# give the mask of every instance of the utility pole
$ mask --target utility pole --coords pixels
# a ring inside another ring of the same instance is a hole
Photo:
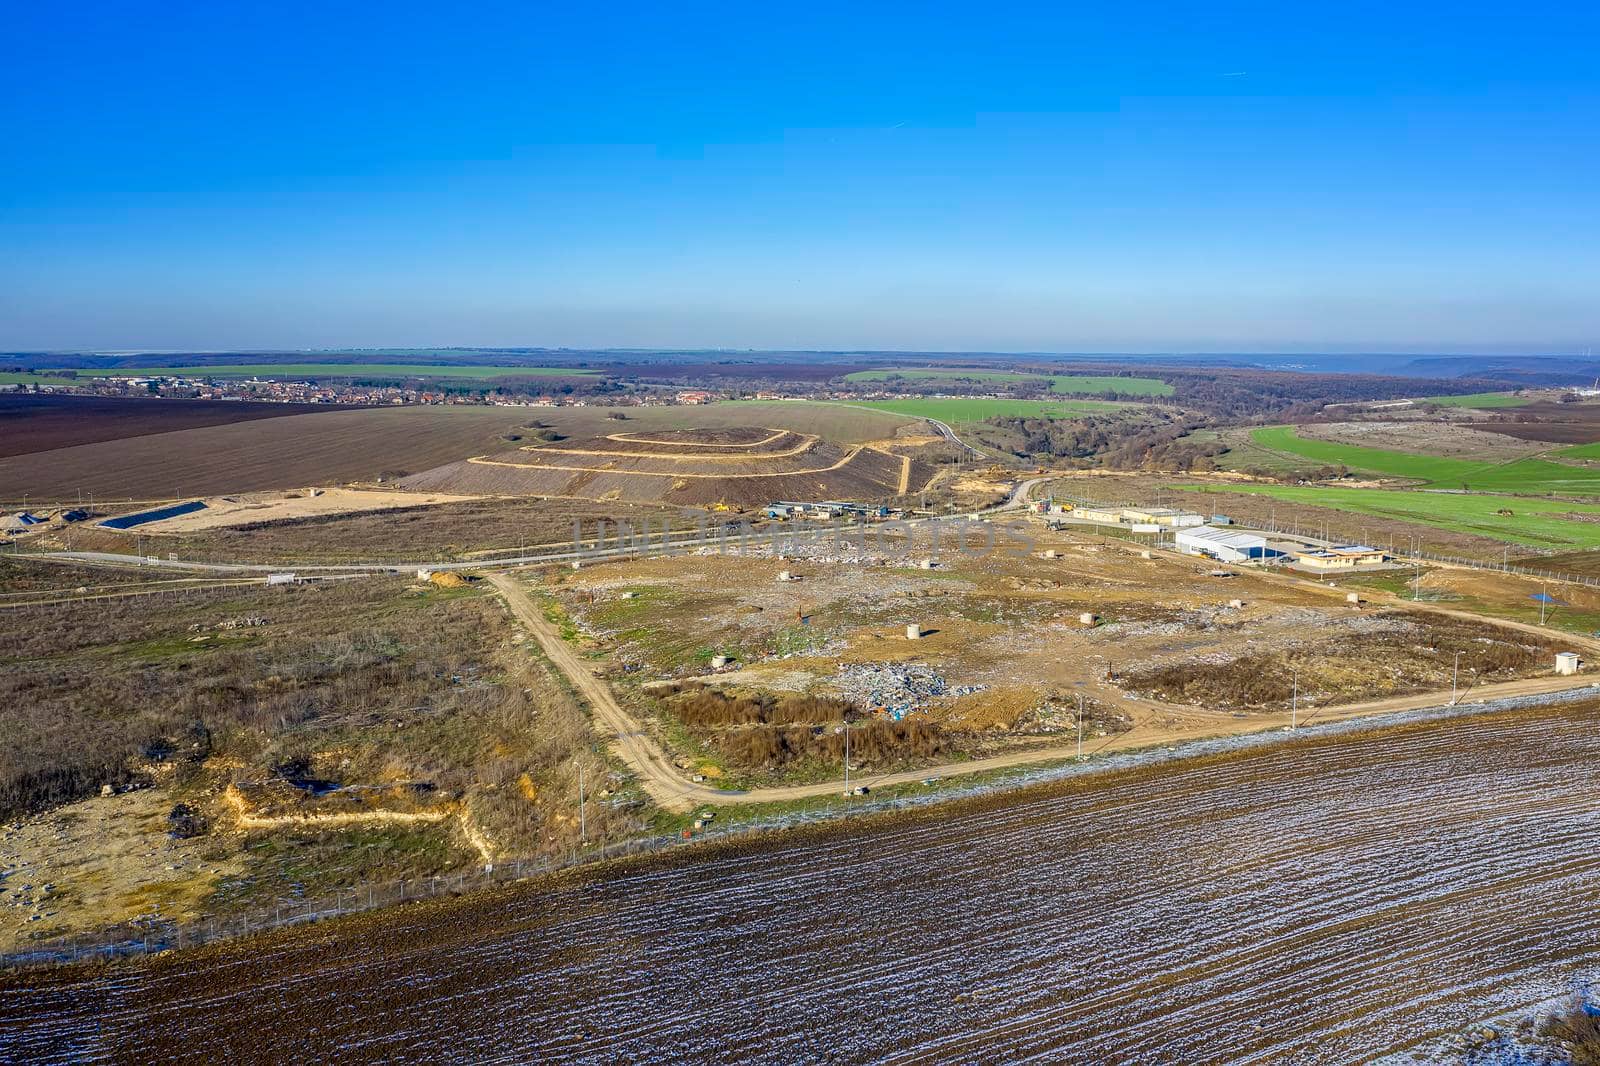
[[[1454,660],[1452,674],[1452,697],[1451,704],[1455,705],[1458,700],[1458,683],[1460,651],[1456,651],[1454,655]]]
[[[1547,585],[1542,585],[1540,597],[1540,625],[1544,626],[1546,618],[1546,606],[1548,602]]]
[[[1083,757],[1083,728],[1084,698],[1081,692],[1078,694],[1077,733],[1077,759],[1081,760]]]
[[[1291,730],[1297,730],[1298,677],[1298,669],[1296,668],[1293,673],[1291,713]]]
[[[579,770],[580,800],[579,806],[580,822],[580,844],[586,844],[586,818],[585,803],[586,797],[585,788],[586,784],[585,769],[580,763]]]
[[[847,711],[843,719],[842,731],[844,736],[844,758],[843,762],[844,774],[844,793],[847,799],[851,795],[849,782],[850,762],[850,725]]]

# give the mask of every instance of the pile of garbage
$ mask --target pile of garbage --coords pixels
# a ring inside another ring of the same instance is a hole
[[[207,630],[228,631],[265,626],[269,624],[269,620],[265,617],[255,616],[244,616],[238,618],[230,619],[208,626],[198,623],[191,624],[187,630],[191,632],[203,632]]]
[[[981,685],[950,686],[943,677],[927,665],[911,663],[840,663],[834,685],[842,698],[853,704],[873,710],[882,709],[895,721],[922,710],[934,699],[959,697],[982,691],[988,686]]]

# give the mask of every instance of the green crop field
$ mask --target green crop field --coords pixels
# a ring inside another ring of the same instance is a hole
[[[1172,386],[1159,379],[1144,377],[1128,377],[1108,375],[1043,375],[1015,372],[970,370],[958,368],[925,368],[921,369],[890,369],[859,371],[846,375],[845,380],[851,382],[879,382],[895,378],[916,381],[942,379],[1008,383],[1049,380],[1051,392],[1064,395],[1102,395],[1115,393],[1145,396],[1171,396],[1174,391]]]
[[[1529,399],[1502,392],[1490,392],[1473,394],[1427,397],[1424,401],[1444,406],[1483,409],[1523,406],[1529,403]]]
[[[1573,459],[1600,460],[1600,442],[1563,448],[1551,454]]]
[[[82,369],[75,371],[81,377],[135,377],[168,376],[235,378],[261,377],[292,378],[340,377],[345,378],[394,378],[399,377],[485,379],[514,376],[527,377],[561,377],[595,375],[595,370],[545,367],[481,366],[434,364],[291,363],[287,364],[246,364],[203,366]]]
[[[1173,396],[1174,388],[1160,379],[1141,377],[1078,375],[1059,375],[1050,377],[1052,392],[1063,394],[1116,394],[1162,397]]]
[[[65,385],[72,384],[72,380],[49,372],[38,373],[22,372],[0,372],[0,384],[49,385]]]
[[[1454,459],[1349,445],[1300,437],[1290,425],[1253,430],[1250,438],[1261,447],[1329,465],[1342,465],[1354,470],[1397,477],[1416,479],[1441,488],[1510,493],[1591,495],[1600,493],[1600,470],[1531,458],[1502,463]]]
[[[993,417],[1072,418],[1086,414],[1101,413],[1123,409],[1126,405],[1109,401],[1044,401],[978,398],[910,398],[898,400],[860,402],[857,406],[922,418],[932,418],[951,424],[980,422]]]
[[[1543,500],[1507,496],[1406,490],[1241,485],[1227,487],[1225,492],[1265,496],[1286,501],[1433,527],[1532,547],[1565,550],[1600,549],[1600,505]],[[1191,491],[1207,491],[1207,486],[1174,486]],[[1500,510],[1511,511],[1511,515],[1499,515]]]

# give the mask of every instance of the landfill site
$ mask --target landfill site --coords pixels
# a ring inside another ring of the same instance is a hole
[[[1077,745],[1085,753],[1317,721],[1414,695],[1446,693],[1445,702],[1471,700],[1508,683],[1554,676],[1563,646],[1534,630],[1291,574],[1217,568],[1215,561],[1034,522],[1005,531],[971,522],[961,551],[949,537],[933,555],[919,527],[841,547],[825,540],[603,563],[548,574],[549,604],[631,711],[687,774],[729,788],[802,783],[838,774],[841,722],[856,722],[850,763],[862,779],[949,760]]]

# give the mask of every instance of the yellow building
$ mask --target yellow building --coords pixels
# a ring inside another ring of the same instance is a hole
[[[1294,552],[1296,563],[1307,568],[1323,571],[1348,570],[1380,565],[1388,560],[1386,554],[1380,549],[1357,545],[1343,545],[1328,548]]]

